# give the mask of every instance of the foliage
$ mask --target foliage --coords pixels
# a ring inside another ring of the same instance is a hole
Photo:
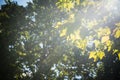
[[[0,44],[3,46],[0,46],[0,50],[3,54],[2,53],[0,59],[0,64],[4,67],[0,69],[0,79],[13,80],[65,80],[63,79],[72,80],[76,80],[77,77],[80,76],[82,80],[111,80],[120,79],[119,75],[120,69],[119,71],[120,61],[119,63],[120,57],[120,22],[119,7],[120,1],[116,0],[71,0],[43,0],[45,1],[39,0],[33,0],[33,2],[29,2],[27,6],[23,7],[13,2],[9,2],[1,8],[0,13],[0,39],[1,37]]]
[[[27,25],[26,24],[27,20],[25,19],[26,11],[24,7],[20,6],[17,6],[19,5],[13,2],[11,2],[7,1],[9,2],[5,5],[3,5],[1,6],[0,15],[0,54],[1,52],[0,58],[0,62],[1,66],[0,71],[0,78],[1,80],[3,79],[10,80],[14,80],[18,79],[22,73],[22,69],[21,71],[20,66],[22,64],[16,63],[20,61],[18,61],[19,56],[16,52],[16,44],[18,44],[20,36],[20,32],[21,32],[23,27]],[[17,77],[18,75],[19,77]]]

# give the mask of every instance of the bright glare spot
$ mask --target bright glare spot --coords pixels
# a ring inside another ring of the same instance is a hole
[[[24,73],[21,74],[23,75],[21,76],[26,77],[26,74]]]
[[[79,75],[75,75],[75,79],[77,80],[81,80],[82,78],[83,77]]]
[[[43,47],[43,43],[40,43],[39,45],[42,49]]]

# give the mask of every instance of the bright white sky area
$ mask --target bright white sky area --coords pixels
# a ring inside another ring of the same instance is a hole
[[[31,2],[33,0],[12,0],[10,1],[15,1],[20,5],[26,6],[27,4],[27,2]],[[0,5],[5,4],[5,1],[4,0],[0,0]]]

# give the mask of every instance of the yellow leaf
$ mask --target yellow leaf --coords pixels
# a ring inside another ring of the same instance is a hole
[[[70,1],[68,4],[68,8],[72,9],[73,7],[74,9],[74,3]]]
[[[72,23],[75,21],[74,17],[75,19],[74,14],[70,14],[72,15],[69,15],[69,17],[68,21]]]
[[[64,0],[59,0],[59,2],[62,2]]]
[[[66,8],[67,6],[67,4],[65,2],[63,5],[63,8]]]
[[[95,3],[94,1],[91,1],[87,4],[92,5],[96,4]]]
[[[99,46],[100,42],[99,40],[94,40],[95,46],[97,48]]]
[[[120,51],[118,54],[118,58],[120,61]]]
[[[94,59],[94,63],[97,59],[97,56],[95,51],[91,51],[89,55],[89,59],[92,58]]]
[[[73,42],[75,40],[75,36],[72,34],[70,34],[70,37]]]
[[[104,29],[105,35],[110,35],[111,32],[109,27],[107,27]]]
[[[80,4],[85,7],[87,4],[87,2],[85,1]]]
[[[80,4],[80,0],[76,0],[76,4],[79,5]]]
[[[92,51],[91,50],[89,57],[89,58],[93,58],[96,54],[96,52]]]
[[[60,34],[60,37],[62,37],[66,35],[67,29],[66,28],[62,30]]]
[[[115,34],[114,36],[115,38],[119,38],[120,36],[120,29],[118,29]]]
[[[71,14],[70,17],[70,19],[73,19],[74,18],[74,14]]]
[[[103,36],[101,40],[102,44],[103,43],[109,40],[109,36]]]
[[[109,40],[107,40],[106,43],[106,45],[108,49],[108,51],[110,51],[113,44],[113,42]]]
[[[57,22],[56,26],[55,27],[55,28],[59,28],[62,24],[61,22]]]
[[[97,54],[97,55],[100,59],[101,60],[105,55],[106,54],[102,51],[98,51]]]
[[[113,54],[119,51],[116,49],[114,51],[113,49]]]
[[[97,56],[94,56],[94,62],[98,61],[97,60]]]
[[[89,57],[89,59],[92,58],[94,59],[94,62],[97,61],[98,57],[100,60],[103,59],[104,56],[105,58],[105,53],[102,51],[91,51]]]
[[[26,56],[26,53],[25,53],[18,51],[18,54],[21,56]]]
[[[120,27],[120,22],[118,23],[114,24],[118,27]]]
[[[103,36],[107,36],[110,35],[111,32],[109,27],[105,27],[107,28],[100,28],[97,30],[98,36],[99,38]]]
[[[111,46],[108,46],[108,51],[112,50],[111,49]]]
[[[106,43],[107,46],[110,46],[114,43],[112,41],[108,40]]]
[[[80,39],[80,30],[79,29],[74,32],[75,37],[76,41],[78,39]]]
[[[75,42],[77,47],[83,50],[87,49],[86,48],[87,40],[80,40]]]

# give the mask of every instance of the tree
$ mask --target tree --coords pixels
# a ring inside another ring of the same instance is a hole
[[[119,10],[114,10],[116,9],[114,8],[118,9],[120,6],[116,5],[120,3],[118,0],[114,1],[91,1],[85,0],[81,1],[77,7],[76,8],[73,0],[59,0],[61,1],[57,4],[61,3],[58,7],[60,6],[60,8],[68,12],[68,11],[73,14],[70,14],[70,18],[72,16],[73,21],[71,23],[66,24],[66,23],[59,27],[64,27],[62,28],[66,30],[64,31],[61,30],[60,36],[61,35],[63,31],[64,33],[65,34],[60,37],[66,37],[66,40],[68,40],[72,41],[72,44],[77,46],[79,48],[77,49],[83,50],[80,52],[83,52],[83,55],[89,55],[89,58],[91,58],[95,61],[93,62],[97,62],[96,66],[100,60],[103,64],[103,69],[102,71],[98,70],[98,76],[94,79],[101,80],[108,80],[119,79],[119,69],[116,67],[119,67],[119,50],[118,45],[120,44],[116,42],[119,42],[119,30],[118,28],[120,19],[119,16]],[[70,3],[72,3],[71,5],[68,4]],[[71,8],[68,7],[68,5],[69,5]],[[110,8],[109,5],[112,5]],[[71,6],[72,5],[74,6],[71,7]],[[60,28],[58,27],[57,27],[58,29]],[[72,27],[72,31],[71,29]],[[71,30],[71,34],[70,32]],[[107,5],[104,5],[105,4]],[[104,11],[101,11],[102,10]],[[90,14],[91,13],[93,14]]]
[[[19,6],[17,3],[8,1],[7,4],[1,6],[0,13],[0,54],[1,52],[0,59],[0,66],[1,64],[0,73],[0,79],[11,80],[16,80],[18,74],[19,75],[20,75],[22,71],[18,65],[21,65],[17,63],[19,61],[17,61],[19,57],[19,56],[16,52],[16,45],[19,40],[20,36],[20,32],[21,32],[23,27],[26,26],[26,21],[25,17],[26,11],[24,7],[23,6]]]
[[[4,68],[7,64],[11,66],[7,66],[8,70],[5,68],[0,71],[2,76],[7,76],[6,78],[11,80],[15,79],[26,80],[62,80],[66,79],[67,80],[71,79],[76,80],[107,80],[120,79],[119,75],[119,68],[120,64],[119,63],[120,55],[119,51],[120,51],[119,45],[120,37],[120,28],[119,30],[120,24],[119,5],[120,1],[116,0],[108,0],[104,1],[96,0],[53,0],[55,1],[49,0],[33,0],[33,2],[28,4],[28,6],[24,8],[14,3],[10,2],[9,4],[5,5],[7,7],[1,9],[0,23],[1,33],[1,44],[5,46],[0,49],[4,54],[5,52],[5,57],[1,57],[1,63]],[[9,63],[2,62],[2,60],[7,61],[9,58]],[[11,12],[14,8],[17,12]],[[16,22],[8,22],[13,20],[14,20],[14,18]],[[8,72],[9,69],[12,70],[11,72]],[[18,18],[23,20],[19,21]],[[20,14],[24,11],[25,13]],[[3,42],[7,39],[5,43]],[[1,73],[5,71],[5,73]],[[11,75],[10,73],[13,71]],[[12,61],[10,60],[15,59]]]

